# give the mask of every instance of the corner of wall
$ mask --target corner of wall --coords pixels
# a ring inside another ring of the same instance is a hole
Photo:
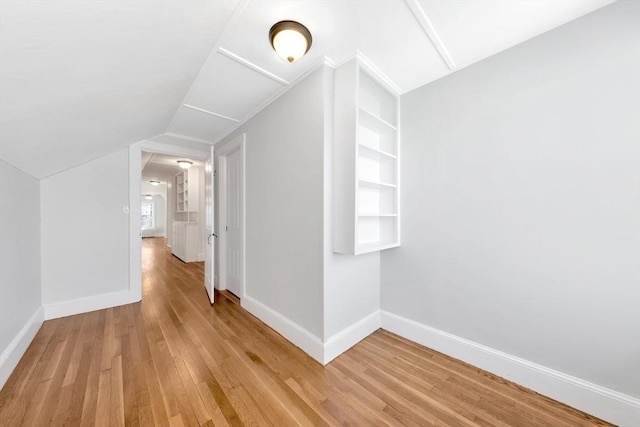
[[[327,364],[337,357],[380,328],[381,324],[380,315],[380,311],[378,310],[365,317],[326,340],[323,345],[324,349],[324,353],[323,364]]]
[[[41,306],[32,316],[0,355],[0,390],[4,386],[11,374],[18,364],[36,335],[44,321],[44,310]]]
[[[326,365],[334,359],[380,328],[380,311],[377,310],[324,341],[301,326],[252,297],[246,295],[241,301],[241,306],[302,350],[319,363]]]
[[[256,299],[245,294],[244,298],[241,301],[241,306],[302,350],[318,362],[324,364],[324,344],[321,339],[285,316],[265,305]]]

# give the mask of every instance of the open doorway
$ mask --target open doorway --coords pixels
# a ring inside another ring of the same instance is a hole
[[[219,262],[219,289],[228,291],[243,300],[245,292],[245,182],[245,134],[241,134],[226,144],[215,149],[218,165],[218,216],[220,225],[218,258]]]
[[[200,160],[142,151],[141,212],[142,238],[166,238],[166,243],[172,254],[185,263],[196,262],[204,262],[205,252],[204,225],[205,221],[204,196],[204,162]],[[160,203],[163,198],[168,201],[164,204]]]
[[[187,266],[191,266],[198,276],[203,276],[198,280],[204,285],[205,233],[205,194],[204,171],[205,161],[211,154],[206,152],[178,146],[145,141],[130,147],[130,290],[132,295],[138,295],[137,301],[142,299],[142,289],[143,267],[146,275],[154,268],[166,268],[169,263],[183,266],[182,271],[191,271]],[[186,160],[185,167],[179,166],[181,160]]]

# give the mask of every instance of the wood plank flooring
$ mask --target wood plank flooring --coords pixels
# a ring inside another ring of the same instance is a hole
[[[326,366],[322,366],[242,309],[232,296],[220,294],[213,308],[209,303],[202,283],[203,267],[201,263],[185,264],[170,255],[162,239],[143,239],[143,302],[45,322],[29,349],[0,393],[0,426],[92,425],[169,426],[217,426],[254,425],[258,426],[385,425],[423,426],[428,425],[543,426],[609,425],[602,421],[481,370],[381,330],[376,332]]]

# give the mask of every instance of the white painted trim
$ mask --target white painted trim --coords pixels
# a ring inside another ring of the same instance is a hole
[[[167,132],[165,133],[157,136],[160,136],[165,135],[170,137],[182,139],[188,141],[196,142],[208,145],[214,145],[214,142],[202,139],[189,136],[173,132]],[[153,142],[157,142],[158,141],[151,141]]]
[[[216,44],[210,52],[204,64],[208,64],[217,53],[217,49],[230,31],[230,29],[234,27],[242,12],[249,2],[249,0],[239,0],[235,8],[216,41]],[[180,105],[185,104],[190,97],[195,87],[196,83],[200,78],[203,73],[203,71],[206,67],[202,65],[196,77],[191,84]],[[177,108],[166,130],[171,129],[181,108]],[[171,135],[168,132],[167,135]]]
[[[336,63],[330,60],[325,61],[325,65],[333,69],[339,68],[343,65],[353,60],[358,61],[365,69],[372,78],[389,91],[399,96],[402,92],[398,86],[385,74],[378,68],[375,65],[368,57],[358,50],[352,55],[343,60],[338,63]]]
[[[292,89],[297,84],[302,81],[311,74],[327,64],[325,64],[326,57],[324,57],[308,70],[298,77],[288,85],[283,87],[278,91],[268,98],[265,101],[252,111],[236,125],[233,126],[215,140],[214,145],[222,141],[255,116],[272,103],[282,96],[288,91]]]
[[[218,52],[241,65],[242,65],[252,70],[285,86],[290,84],[289,82],[259,66],[240,56],[224,48],[218,47]]]
[[[144,140],[129,146],[134,147],[142,151],[150,152],[156,154],[162,154],[180,157],[191,157],[198,160],[207,160],[209,146],[212,145],[209,141],[206,146],[202,150],[169,143],[148,140]],[[165,135],[181,138],[186,138],[177,134],[167,134]],[[203,142],[192,138],[188,140],[198,142]]]
[[[367,57],[361,52],[357,50],[355,56],[359,61],[361,65],[364,65],[365,70],[376,80],[381,84],[386,87],[386,89],[392,92],[396,95],[399,96],[401,92],[400,88],[385,74]]]
[[[141,240],[142,234],[140,216],[141,218],[141,207],[140,198],[142,178],[142,169],[141,162],[142,150],[140,147],[141,143],[130,146],[129,151],[129,235],[129,286],[128,291],[135,294],[137,300],[141,300],[142,296],[142,245]]]
[[[127,292],[131,294],[131,302],[136,302],[142,300],[142,270],[141,245],[140,200],[141,176],[142,175],[141,156],[142,151],[205,160],[210,156],[208,152],[176,145],[154,141],[144,140],[129,146],[129,288]]]
[[[331,337],[324,343],[324,364],[328,363],[380,328],[381,323],[380,318],[380,310],[376,311],[365,317]]]
[[[222,231],[221,225],[226,223],[226,199],[227,193],[226,166],[227,156],[240,149],[240,158],[242,170],[241,178],[242,180],[242,210],[241,214],[242,232],[241,240],[242,244],[241,258],[241,271],[242,271],[240,299],[244,298],[246,286],[246,133],[243,133],[225,144],[215,147],[215,154],[218,158],[218,164],[219,168],[218,175],[218,220],[219,248],[218,253],[220,281],[219,286],[220,290],[228,289],[226,281],[226,246],[227,244],[226,233]]]
[[[103,309],[110,308],[133,303],[140,301],[136,292],[122,291],[109,293],[54,303],[44,305],[44,316],[45,320],[49,320]]]
[[[244,298],[241,299],[241,306],[280,334],[292,343],[300,348],[318,362],[322,364],[324,360],[324,346],[321,340],[316,336],[302,327],[281,314],[265,305],[252,297],[245,294]]]
[[[405,3],[411,11],[420,26],[438,52],[442,59],[450,70],[454,70],[456,68],[456,64],[437,33],[426,13],[420,5],[417,0],[405,0]]]
[[[44,320],[44,308],[40,306],[32,316],[0,355],[0,390],[4,386],[6,382],[24,354],[35,337],[41,326]]]
[[[227,120],[238,123],[239,121],[240,120],[221,114],[217,113],[201,108],[188,104],[184,104],[183,106],[190,109],[210,115]]]
[[[542,394],[613,423],[623,426],[640,426],[640,399],[635,398],[529,361],[474,342],[383,310],[380,317],[382,328],[408,339],[493,373]]]

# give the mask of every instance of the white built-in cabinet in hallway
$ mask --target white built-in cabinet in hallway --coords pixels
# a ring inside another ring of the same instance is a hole
[[[175,219],[172,224],[173,240],[171,249],[173,254],[185,262],[190,262],[199,261],[199,256],[200,236],[199,235],[200,225],[198,221],[200,196],[200,169],[194,166],[187,170],[185,170],[175,176],[175,192],[176,196],[175,215]]]
[[[398,95],[385,85],[374,70],[366,67],[359,59],[355,58],[341,66],[335,71],[335,84],[333,170],[333,250],[338,253],[356,255],[400,246],[399,199],[399,110]]]
[[[172,253],[183,261],[188,262],[198,261],[198,222],[173,221],[173,238]]]

